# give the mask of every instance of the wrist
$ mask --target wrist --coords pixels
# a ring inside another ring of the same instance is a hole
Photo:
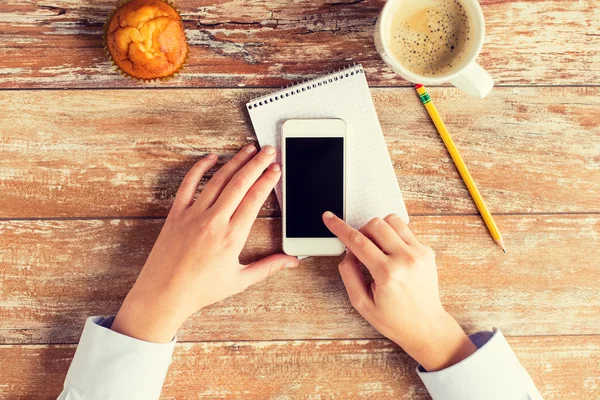
[[[111,329],[116,332],[138,339],[150,342],[161,343],[166,343],[171,341],[186,318],[179,316],[177,309],[172,309],[168,306],[169,302],[154,298],[145,293],[138,294],[134,285],[134,287],[127,296],[115,318]]]
[[[442,310],[430,327],[431,328],[420,348],[416,350],[414,355],[411,354],[415,360],[429,372],[441,370],[449,367],[463,360],[475,352],[477,348],[471,341],[468,336],[452,316],[442,309]]]

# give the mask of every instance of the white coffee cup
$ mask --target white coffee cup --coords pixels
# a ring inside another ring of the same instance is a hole
[[[375,32],[375,44],[380,55],[387,65],[392,68],[395,72],[410,82],[424,84],[438,84],[449,82],[470,96],[482,98],[488,95],[493,87],[494,82],[490,75],[475,61],[480,52],[483,45],[485,33],[485,23],[483,13],[478,0],[459,0],[467,14],[472,33],[470,46],[466,50],[467,52],[460,62],[451,70],[445,74],[433,77],[419,75],[405,67],[393,56],[391,49],[391,43],[392,34],[391,30],[393,19],[401,13],[405,0],[388,0],[385,5],[377,21]]]

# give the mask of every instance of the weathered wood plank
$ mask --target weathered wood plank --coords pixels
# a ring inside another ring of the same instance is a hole
[[[510,252],[505,256],[495,245],[477,216],[413,217],[413,230],[437,251],[442,299],[449,310],[469,332],[498,326],[510,335],[600,334],[598,269],[600,228],[600,217],[596,215],[573,215],[569,216],[499,216],[497,220]],[[115,313],[138,273],[162,224],[162,220],[72,220],[68,221],[0,221],[0,343],[76,343],[86,316]],[[285,271],[239,295],[205,309],[188,321],[179,333],[180,340],[262,340],[328,338],[364,338],[380,336],[351,308],[337,269],[338,258],[314,258],[303,261],[298,269]],[[279,219],[260,219],[255,223],[243,260],[250,260],[275,252],[281,245]]]
[[[416,363],[389,341],[379,340],[240,342],[187,343],[178,345],[162,393],[164,399],[212,398],[242,399],[267,398],[304,399],[308,398],[331,399],[337,398],[366,399],[430,399],[415,371]],[[521,362],[528,371],[545,399],[595,399],[600,385],[600,336],[567,336],[563,337],[517,337],[508,339]],[[62,388],[62,383],[74,351],[74,346],[38,346],[0,346],[0,358],[6,362],[0,372],[0,397],[27,400],[55,399]]]
[[[215,151],[227,159],[246,143],[256,140],[243,105],[247,99],[266,91],[244,90],[176,90],[156,91],[0,91],[0,190],[0,218],[104,216],[164,216],[172,203],[173,196],[186,170],[208,151]],[[430,89],[492,212],[600,212],[600,182],[600,88],[500,88],[484,101],[471,99],[450,88]],[[415,214],[475,213],[476,209],[441,141],[412,89],[373,89],[375,102],[409,212]],[[272,197],[261,215],[279,214]]]
[[[277,0],[267,2],[235,0],[180,0],[175,3],[180,8],[191,47],[190,59],[182,75],[175,80],[154,86],[279,86],[354,62],[364,63],[373,85],[408,85],[405,81],[395,76],[378,57],[373,42],[373,31],[383,0],[335,2],[321,0],[296,2]],[[115,5],[114,0],[91,0],[83,2],[68,0],[7,0],[0,3],[0,88],[136,87],[141,85],[117,75],[107,60],[102,47],[102,25]],[[600,29],[600,11],[595,0],[569,1],[481,0],[486,19],[487,37],[480,63],[489,70],[498,84],[568,84],[597,83],[600,63],[600,46],[597,34]]]

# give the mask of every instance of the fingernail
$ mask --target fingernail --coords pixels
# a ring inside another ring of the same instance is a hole
[[[332,212],[328,211],[323,214],[325,218],[326,218],[330,219],[334,217],[334,214]]]
[[[272,164],[271,168],[272,170],[277,172],[281,170],[281,168],[279,164],[275,163],[273,164]]]
[[[298,261],[291,261],[287,263],[286,263],[284,267],[284,268],[288,269],[286,268],[294,268],[298,266]]]
[[[256,147],[254,145],[250,144],[251,145],[246,146],[245,151],[250,154],[256,151]]]
[[[265,149],[264,149],[267,154],[271,155],[275,154],[275,149],[271,146],[266,146]]]
[[[210,160],[213,160],[217,158],[217,155],[212,153],[206,156],[206,158]]]

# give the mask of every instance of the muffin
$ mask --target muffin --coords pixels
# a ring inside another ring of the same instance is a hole
[[[116,66],[132,77],[145,80],[170,77],[182,67],[186,59],[188,48],[182,22],[179,13],[169,4],[160,0],[132,0],[122,5],[114,14],[108,23],[105,35],[106,46]]]

